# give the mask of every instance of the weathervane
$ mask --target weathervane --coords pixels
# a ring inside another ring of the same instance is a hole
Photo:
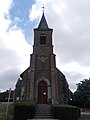
[[[42,8],[43,14],[45,10],[44,3]]]

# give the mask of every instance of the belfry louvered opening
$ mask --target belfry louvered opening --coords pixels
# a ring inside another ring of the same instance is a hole
[[[45,45],[46,43],[46,36],[43,32],[40,36],[40,45]]]

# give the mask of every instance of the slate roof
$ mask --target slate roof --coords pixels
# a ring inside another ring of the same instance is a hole
[[[38,28],[43,29],[47,29],[48,27],[48,26],[44,13],[44,11],[40,22]]]

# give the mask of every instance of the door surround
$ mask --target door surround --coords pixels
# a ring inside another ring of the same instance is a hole
[[[35,85],[35,100],[38,104],[38,86],[41,81],[45,81],[47,84],[47,100],[48,102],[51,98],[51,85],[49,80],[44,77],[39,78],[41,79],[36,80]]]

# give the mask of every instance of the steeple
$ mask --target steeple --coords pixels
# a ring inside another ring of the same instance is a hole
[[[44,12],[43,12],[41,20],[38,27],[40,29],[47,29],[48,27],[48,25],[45,17]]]

